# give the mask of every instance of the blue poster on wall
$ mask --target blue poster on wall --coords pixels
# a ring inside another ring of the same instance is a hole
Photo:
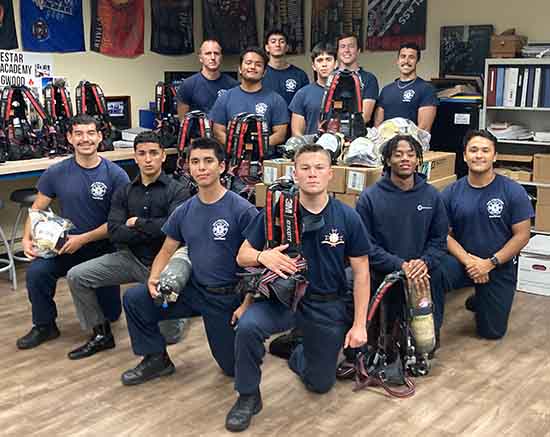
[[[84,41],[82,9],[82,0],[21,0],[21,24],[23,48],[28,51],[47,52],[76,52],[85,50]]]

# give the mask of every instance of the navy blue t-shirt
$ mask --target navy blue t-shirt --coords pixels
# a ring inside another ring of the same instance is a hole
[[[501,249],[512,236],[512,225],[533,217],[534,213],[531,203],[525,190],[520,184],[504,176],[496,174],[495,178],[488,186],[481,188],[472,187],[468,182],[467,175],[445,189],[442,194],[448,213],[449,222],[453,232],[454,237],[466,251],[482,258],[488,258]]]
[[[324,226],[317,231],[307,232],[302,235],[302,252],[308,263],[307,278],[309,282],[308,291],[316,293],[329,293],[342,292],[346,286],[345,263],[346,257],[356,257],[369,255],[371,248],[366,230],[358,213],[350,207],[335,199],[331,198],[325,208],[319,214],[323,216]],[[245,232],[246,239],[256,250],[262,250],[266,244],[264,221],[265,212],[261,212],[252,222]],[[302,206],[301,211],[311,215]]]
[[[61,207],[61,216],[70,220],[75,226],[69,233],[78,235],[92,230],[107,222],[108,213],[110,209],[112,196],[117,189],[128,184],[129,178],[125,171],[120,167],[107,159],[101,158],[101,162],[94,168],[83,168],[77,162],[73,156],[49,167],[40,177],[37,184],[38,191],[48,197],[58,199]]]
[[[313,83],[304,87],[297,92],[289,106],[289,110],[293,113],[300,115],[304,118],[306,123],[305,134],[313,134],[317,133],[319,124],[321,104],[324,92],[324,88],[317,83]]]
[[[418,108],[428,106],[437,106],[439,103],[433,86],[419,77],[415,79],[404,82],[397,80],[385,86],[382,90],[377,104],[384,109],[384,120],[399,117],[405,118],[410,120],[416,124],[418,123]]]
[[[279,94],[285,101],[288,106],[298,90],[309,84],[309,79],[306,73],[302,70],[294,65],[290,65],[285,69],[281,70],[275,69],[268,65],[267,64],[265,74],[262,80],[262,84],[263,88],[271,90]]]
[[[231,191],[227,191],[221,199],[212,204],[206,204],[196,195],[186,201],[173,212],[163,226],[162,231],[171,238],[188,247],[190,259],[193,267],[192,274],[198,283],[210,287],[224,286],[237,282],[236,273],[238,269],[236,258],[239,249],[245,238],[244,230],[258,213],[257,209],[248,201]]]
[[[362,96],[363,100],[369,99],[370,100],[377,100],[379,95],[379,86],[377,78],[374,74],[360,68],[358,70],[359,75],[360,75],[363,87],[362,90]]]
[[[199,110],[208,113],[214,104],[217,98],[227,90],[232,88],[238,85],[238,81],[223,73],[217,80],[209,80],[200,72],[185,79],[182,85],[178,86],[177,95],[178,101],[190,106],[190,110]]]
[[[214,122],[226,126],[233,116],[239,113],[244,112],[264,116],[271,133],[272,126],[288,124],[289,120],[289,115],[286,103],[283,98],[274,92],[263,88],[259,91],[255,92],[245,92],[239,85],[227,91],[217,99],[208,117]]]

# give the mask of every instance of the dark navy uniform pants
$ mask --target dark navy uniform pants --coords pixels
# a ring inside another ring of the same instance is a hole
[[[472,286],[475,287],[475,303],[476,307],[475,316],[477,334],[481,337],[489,339],[498,339],[505,336],[516,287],[516,277],[517,269],[515,263],[511,261],[492,270],[489,274],[490,281],[485,284],[474,284],[467,274],[463,265],[454,256],[448,255],[441,260],[440,266],[445,282],[446,290],[449,291],[454,289]]]
[[[133,350],[136,355],[162,354],[166,347],[166,342],[159,329],[158,322],[162,320],[187,318],[197,316],[202,316],[209,345],[214,358],[224,373],[229,376],[234,376],[235,360],[234,349],[235,333],[231,323],[232,314],[237,309],[241,302],[240,296],[235,294],[218,294],[209,292],[191,280],[184,289],[176,302],[170,303],[166,309],[156,305],[145,285],[139,285],[127,290],[123,298],[123,303]]]
[[[280,303],[274,300],[259,301],[251,305],[239,321],[235,345],[236,363],[236,373],[235,388],[241,394],[253,394],[259,389],[261,375],[261,366],[265,352],[264,342],[271,335],[288,330],[295,326],[303,331],[303,344],[296,347],[289,361],[289,367],[300,376],[307,389],[321,393],[329,391],[334,386],[338,355],[351,324],[349,309],[343,298],[329,302],[313,302],[306,297],[302,301],[296,314]]]
[[[58,279],[65,276],[71,268],[81,263],[113,251],[112,246],[103,241],[88,243],[73,254],[66,254],[47,259],[37,258],[28,265],[26,272],[26,283],[29,297],[32,307],[32,320],[34,325],[43,325],[53,323],[57,316],[57,310],[54,298]],[[117,320],[121,315],[120,286],[111,286],[97,289],[98,300],[106,318],[111,321]]]

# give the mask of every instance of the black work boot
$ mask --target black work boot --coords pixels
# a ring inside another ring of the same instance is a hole
[[[269,348],[269,352],[273,355],[288,360],[297,346],[303,342],[303,337],[302,333],[299,329],[295,328],[289,332],[281,335],[277,337],[270,343]]]
[[[75,360],[85,358],[93,355],[101,351],[114,348],[115,344],[114,338],[111,332],[110,323],[106,320],[105,322],[93,328],[93,335],[87,343],[68,353],[68,359]]]
[[[54,321],[49,324],[33,326],[31,330],[24,336],[18,339],[16,343],[18,349],[29,349],[34,348],[47,341],[52,340],[60,336],[60,333]]]
[[[476,298],[475,294],[471,294],[466,300],[465,303],[465,307],[468,311],[473,312],[475,313],[477,310],[477,305]]]
[[[258,414],[262,408],[262,401],[260,392],[249,395],[239,395],[239,397],[227,415],[225,425],[227,430],[234,432],[238,432],[243,431],[249,427],[253,415]]]
[[[175,367],[166,351],[159,354],[146,355],[140,363],[135,368],[125,371],[121,376],[122,385],[138,385],[155,378],[172,374],[175,372]]]

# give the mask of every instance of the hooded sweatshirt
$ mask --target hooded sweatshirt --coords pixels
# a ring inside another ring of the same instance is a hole
[[[404,191],[392,182],[387,171],[385,176],[374,185],[364,190],[359,199],[356,208],[365,224],[371,240],[373,250],[369,255],[369,262],[374,270],[384,274],[400,269],[403,262],[413,259],[422,259],[427,265],[429,270],[433,270],[447,250],[448,221],[445,207],[439,192],[432,186],[426,182],[426,177],[421,174],[415,173],[414,187],[410,190]]]

